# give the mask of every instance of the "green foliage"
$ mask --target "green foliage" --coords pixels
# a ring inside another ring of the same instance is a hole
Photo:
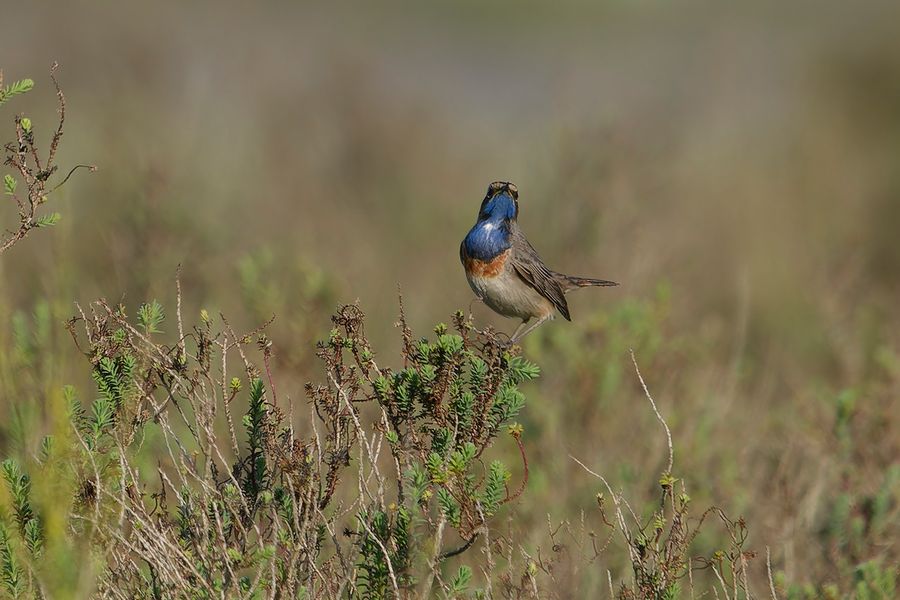
[[[405,572],[409,565],[410,555],[410,514],[401,507],[396,513],[392,522],[386,513],[378,511],[369,517],[365,513],[359,516],[360,524],[364,526],[361,532],[360,559],[358,564],[361,574],[358,580],[358,585],[365,599],[377,599],[391,597],[392,587],[399,574],[401,578],[395,583],[399,586],[407,587],[413,583],[410,577]]]
[[[25,79],[17,81],[3,88],[0,88],[0,106],[6,102],[11,98],[17,95],[23,94],[34,88],[34,82],[30,79]]]
[[[43,552],[44,535],[40,523],[38,519],[34,518],[26,523],[25,528],[22,534],[29,552],[35,559],[39,558]]]
[[[461,527],[461,509],[459,504],[453,497],[450,491],[442,486],[437,489],[437,498],[442,513],[449,523],[455,527]]]
[[[518,384],[537,378],[540,374],[540,368],[536,365],[529,362],[520,356],[513,356],[508,359],[509,378],[513,383]]]
[[[249,452],[243,480],[243,491],[251,500],[255,500],[260,493],[266,488],[265,482],[267,475],[264,441],[264,429],[266,425],[267,411],[264,398],[265,392],[262,380],[257,378],[251,381],[248,411],[244,418],[243,422],[247,433]]]
[[[95,446],[103,434],[109,432],[112,428],[115,422],[115,406],[111,401],[104,397],[95,400],[91,406],[91,414],[88,423],[89,433],[88,442],[91,447]]]
[[[495,429],[499,429],[501,425],[515,418],[524,406],[525,400],[524,395],[520,392],[515,384],[509,382],[504,384],[499,388],[497,398],[491,408],[489,418],[489,422]]]
[[[95,365],[92,374],[100,395],[91,404],[89,415],[85,415],[74,394],[74,389],[68,388],[64,393],[69,411],[75,425],[85,436],[85,442],[92,448],[96,447],[104,435],[111,432],[123,408],[132,398],[136,390],[134,380],[136,361],[130,354],[124,354],[114,357],[102,356]]]
[[[419,465],[415,464],[407,471],[406,476],[412,498],[412,504],[418,505],[426,500],[426,492],[428,492],[430,482],[427,472]]]
[[[855,582],[854,592],[856,600],[881,600],[897,597],[898,587],[898,569],[894,567],[886,567],[878,561],[868,561],[858,566],[855,572]]]
[[[0,523],[0,582],[4,591],[13,598],[17,598],[22,597],[26,589],[25,574],[16,557],[14,547],[7,528],[1,521]]]
[[[661,600],[678,600],[682,597],[681,594],[681,589],[679,583],[673,583],[667,587],[664,591],[661,596]]]
[[[61,219],[61,214],[57,212],[52,212],[40,216],[35,219],[34,223],[35,227],[50,227],[58,223]]]
[[[459,569],[450,582],[446,590],[447,597],[453,598],[457,597],[467,592],[469,584],[472,578],[472,571],[470,567],[463,565]]]
[[[28,475],[22,473],[18,462],[13,459],[7,459],[2,462],[3,476],[11,495],[16,522],[19,528],[20,532],[24,532],[27,526],[34,518],[34,514],[30,502],[30,480]]]
[[[115,358],[102,357],[96,365],[92,374],[101,396],[110,403],[114,409],[120,408],[133,387],[132,377],[135,364],[134,358],[126,354]]]
[[[502,462],[496,460],[491,463],[489,473],[481,497],[482,507],[486,515],[491,516],[496,513],[504,497],[506,484],[509,479],[510,474]]]
[[[163,333],[159,328],[165,318],[164,308],[154,299],[151,302],[142,304],[138,310],[138,321],[140,325],[144,330],[145,334]]]
[[[470,463],[477,453],[477,449],[472,442],[465,442],[460,449],[454,450],[450,457],[448,464],[450,471],[454,474],[459,475],[465,473]]]
[[[11,503],[16,535],[11,533],[5,518],[0,518],[0,585],[9,596],[15,598],[24,597],[30,586],[29,579],[26,575],[26,570],[19,557],[20,552],[25,554],[28,561],[35,561],[41,558],[44,552],[44,533],[40,518],[35,513],[31,500],[31,481],[28,475],[23,473],[18,462],[13,459],[5,459],[0,467],[2,471]]]
[[[55,438],[51,435],[47,435],[42,438],[40,447],[39,460],[44,464],[52,458]]]

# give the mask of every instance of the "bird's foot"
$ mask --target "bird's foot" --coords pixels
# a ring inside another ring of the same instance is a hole
[[[502,336],[506,338],[505,340],[500,339],[499,338],[497,342],[498,346],[504,349],[509,349],[514,345],[515,341],[513,338],[502,332],[497,332],[498,337]]]

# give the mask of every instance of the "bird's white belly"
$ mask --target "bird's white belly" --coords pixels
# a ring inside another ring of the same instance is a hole
[[[552,314],[553,306],[550,302],[520,278],[512,269],[507,267],[502,269],[496,276],[490,277],[467,274],[468,282],[475,293],[493,310],[505,316],[521,318],[523,320]]]

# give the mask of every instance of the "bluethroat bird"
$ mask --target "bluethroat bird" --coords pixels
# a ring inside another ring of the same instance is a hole
[[[469,284],[477,296],[494,311],[504,316],[520,318],[522,322],[509,341],[514,343],[555,315],[555,309],[571,321],[565,295],[573,289],[594,286],[617,286],[616,282],[567,275],[553,271],[545,265],[518,225],[518,189],[512,182],[497,181],[490,184],[480,209],[476,223],[465,237],[460,247],[460,257]],[[537,320],[529,325],[532,318]]]

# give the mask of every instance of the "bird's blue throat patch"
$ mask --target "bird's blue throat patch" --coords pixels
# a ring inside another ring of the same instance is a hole
[[[500,193],[483,203],[477,222],[467,235],[464,241],[466,255],[481,261],[490,261],[511,247],[509,221],[516,217],[517,209],[514,199],[506,193]]]
[[[506,223],[497,223],[489,221],[479,221],[470,231],[464,241],[466,254],[470,257],[482,261],[491,261],[500,254],[510,248],[509,232]]]

